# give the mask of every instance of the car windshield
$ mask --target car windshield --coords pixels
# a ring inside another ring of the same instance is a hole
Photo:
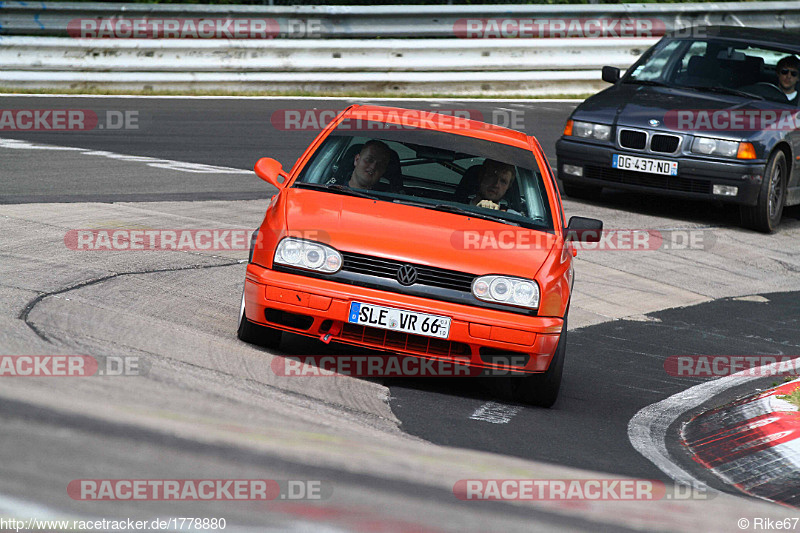
[[[327,137],[301,172],[293,187],[313,189],[336,194],[347,194],[388,202],[401,203],[535,229],[552,231],[554,226],[547,194],[541,173],[533,154],[529,150],[451,133],[361,121],[357,132],[346,121]]]
[[[778,86],[777,64],[783,58],[793,54],[777,48],[769,48],[716,38],[703,39],[666,39],[661,41],[630,69],[623,79],[623,83],[637,83],[649,85],[660,85],[733,95],[786,103],[787,98]]]

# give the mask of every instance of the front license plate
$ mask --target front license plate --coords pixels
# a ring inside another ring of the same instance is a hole
[[[678,168],[678,162],[638,157],[629,156],[617,154],[613,154],[612,167],[622,169],[662,175],[670,175],[677,176]]]
[[[352,302],[347,322],[361,325],[438,338],[448,338],[451,318],[446,317],[356,302]]]

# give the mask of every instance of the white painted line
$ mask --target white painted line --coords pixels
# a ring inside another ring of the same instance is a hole
[[[19,149],[37,149],[46,150],[69,151],[80,151],[85,149],[73,147],[68,147],[52,145],[37,145],[24,141],[12,139],[6,139],[0,138],[0,148]]]
[[[760,295],[753,295],[749,296],[744,296],[733,298],[733,300],[738,301],[752,302],[761,303],[768,303],[770,300]]]
[[[507,405],[494,402],[487,402],[480,406],[468,419],[483,421],[496,424],[504,424],[509,422],[517,413],[521,411],[521,407]]]
[[[713,381],[701,383],[654,404],[648,406],[637,412],[628,424],[628,438],[635,449],[676,482],[712,490],[675,463],[671,458],[666,446],[666,430],[680,417],[725,390],[768,375],[772,371],[776,376],[779,369],[778,364],[769,364],[755,369],[751,369],[717,379]],[[800,368],[800,357],[791,361],[795,369]],[[744,375],[751,373],[757,375]]]
[[[0,138],[0,148],[27,150],[43,150],[76,151],[84,155],[104,157],[121,161],[145,163],[147,166],[184,172],[210,174],[233,174],[252,175],[254,171],[248,170],[186,162],[155,158],[143,156],[135,156],[103,151],[72,147],[67,147],[45,144],[36,144],[20,140]]]
[[[68,98],[90,98],[101,99],[108,98],[131,99],[221,99],[244,100],[318,100],[323,101],[338,100],[354,102],[391,101],[449,102],[485,102],[490,104],[497,102],[530,103],[580,103],[585,99],[579,98],[572,99],[520,98],[493,99],[483,98],[459,98],[397,97],[382,97],[368,98],[345,96],[328,96],[324,97],[312,96],[250,96],[222,95],[218,96],[208,95],[124,95],[80,94],[40,94],[0,93],[0,97]]]

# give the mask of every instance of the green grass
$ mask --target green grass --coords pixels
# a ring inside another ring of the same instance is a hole
[[[386,97],[416,99],[439,98],[484,99],[495,99],[500,98],[507,99],[572,99],[581,100],[589,97],[592,93],[581,95],[574,95],[556,94],[543,96],[521,95],[505,95],[501,93],[473,95],[463,95],[443,93],[425,94],[389,94],[378,92],[364,92],[342,93],[338,92],[268,91],[244,91],[198,90],[185,91],[169,90],[118,90],[93,87],[38,89],[0,87],[0,93],[15,94],[66,94],[115,95],[134,95],[145,96],[152,95],[181,96],[185,95],[194,96],[241,96],[312,97],[324,98],[331,97],[366,98],[382,98]]]
[[[792,393],[787,395],[779,396],[778,398],[785,400],[795,405],[800,409],[800,387],[797,387]]]

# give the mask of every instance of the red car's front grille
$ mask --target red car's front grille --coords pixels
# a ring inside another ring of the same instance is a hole
[[[411,334],[362,326],[354,324],[344,323],[340,336],[344,339],[357,341],[372,346],[408,351],[416,353],[468,358],[472,355],[469,345],[462,343],[432,338]]]
[[[462,272],[438,268],[424,265],[407,263],[383,258],[347,252],[342,252],[343,263],[342,270],[375,277],[396,280],[400,267],[408,264],[413,265],[417,272],[416,284],[454,290],[466,293],[471,293],[471,286],[476,275]]]

